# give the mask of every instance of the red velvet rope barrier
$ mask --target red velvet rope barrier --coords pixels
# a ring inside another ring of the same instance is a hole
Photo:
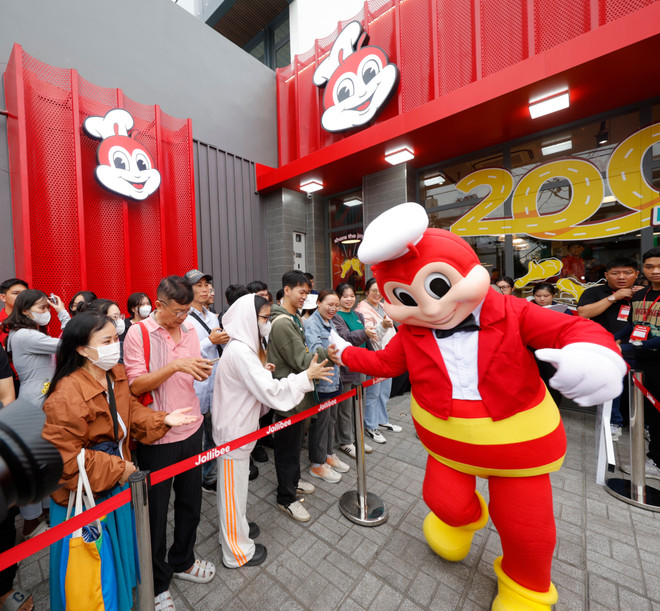
[[[645,387],[634,375],[633,377],[633,382],[644,395],[657,410],[660,411],[660,403]]]
[[[157,471],[151,474],[151,484],[155,485],[211,460],[229,453],[251,442],[283,429],[312,416],[355,395],[357,391],[353,389],[347,392],[251,433],[225,444],[220,445]],[[98,504],[93,508],[50,528],[45,532],[14,547],[0,554],[0,571],[32,555],[72,533],[76,530],[108,514],[132,500],[129,488]],[[370,386],[383,380],[385,378],[374,378],[363,383],[363,387]]]

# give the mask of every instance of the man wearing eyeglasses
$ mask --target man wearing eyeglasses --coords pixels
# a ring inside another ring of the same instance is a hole
[[[138,444],[137,457],[141,470],[156,471],[202,452],[202,420],[199,401],[194,388],[194,381],[206,380],[212,372],[211,360],[201,357],[199,338],[193,326],[185,322],[193,299],[193,288],[180,276],[170,276],[161,280],[157,290],[156,310],[145,320],[130,327],[124,343],[124,362],[131,390],[136,397],[150,392],[153,400],[149,407],[158,411],[170,412],[182,407],[191,407],[191,413],[199,418],[194,423],[170,430],[163,438],[151,445]],[[171,577],[202,583],[210,582],[216,571],[212,563],[195,559],[194,548],[201,507],[201,467],[184,472],[150,488],[149,501],[154,590],[157,602],[167,598]],[[167,517],[171,487],[175,492],[174,509],[174,542],[167,551]]]
[[[613,335],[627,327],[631,306],[631,299],[634,291],[633,287],[637,277],[638,266],[633,259],[625,258],[615,258],[607,263],[605,275],[606,283],[586,289],[582,294],[579,300],[577,310],[579,315],[597,322]],[[622,395],[613,401],[610,423],[613,441],[618,441],[622,433],[623,419],[621,407],[627,408],[627,389],[624,383],[624,389]]]

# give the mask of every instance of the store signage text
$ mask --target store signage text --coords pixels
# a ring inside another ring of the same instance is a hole
[[[83,124],[83,129],[89,137],[102,140],[96,152],[98,164],[95,170],[96,179],[103,187],[116,194],[140,201],[145,199],[157,190],[161,182],[161,176],[158,170],[154,168],[153,160],[142,144],[135,139],[136,132],[132,130],[134,123],[133,117],[125,110],[116,108],[111,110],[104,116],[93,116],[86,119]]]
[[[399,78],[398,66],[390,62],[384,51],[380,47],[366,45],[367,35],[359,21],[353,21],[346,26],[337,37],[327,58],[319,64],[313,75],[313,82],[318,87],[325,87],[323,98],[324,111],[321,120],[322,128],[330,132],[341,132],[366,125],[384,108],[396,88]]]
[[[603,178],[597,167],[589,161],[578,158],[562,159],[539,165],[525,174],[514,188],[514,178],[509,171],[499,168],[488,168],[475,171],[458,182],[455,188],[467,194],[481,186],[489,186],[490,193],[450,226],[450,230],[461,236],[497,235],[506,234],[525,234],[543,240],[579,240],[600,238],[628,233],[649,225],[654,209],[660,205],[660,193],[647,182],[642,173],[642,160],[647,150],[660,141],[660,122],[638,131],[620,143],[612,153],[607,166],[606,178],[613,196],[630,211],[616,217],[587,223],[600,207],[604,196]],[[572,196],[567,206],[560,211],[549,214],[540,214],[537,207],[537,196],[544,182],[562,177],[571,183]],[[512,217],[492,219],[485,218],[511,196]]]

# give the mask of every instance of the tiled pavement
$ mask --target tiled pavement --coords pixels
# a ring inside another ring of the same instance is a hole
[[[258,541],[268,546],[268,559],[260,567],[224,570],[218,545],[215,494],[204,494],[197,546],[198,557],[213,560],[219,571],[212,583],[203,585],[174,581],[171,589],[178,609],[210,610],[301,609],[373,609],[380,611],[399,609],[489,609],[497,587],[491,563],[501,552],[499,538],[491,523],[476,535],[471,552],[464,561],[453,564],[436,557],[423,541],[422,522],[428,510],[420,497],[426,456],[414,434],[406,396],[389,401],[391,420],[403,426],[402,434],[386,433],[387,444],[374,444],[374,453],[367,457],[368,489],[383,498],[389,511],[389,521],[375,528],[360,527],[346,520],[339,511],[338,499],[345,491],[356,488],[354,468],[334,486],[313,478],[318,491],[305,499],[313,520],[303,525],[293,521],[276,508],[274,491],[276,486],[271,451],[269,463],[260,464],[261,476],[250,485],[248,518],[259,523],[262,533]],[[560,594],[556,610],[660,610],[660,515],[619,502],[595,483],[595,417],[592,413],[562,409],[568,440],[568,453],[562,470],[552,476],[558,537],[552,576]],[[19,585],[35,594],[36,609],[48,609],[48,558],[46,550],[24,561],[19,571]],[[616,450],[624,456],[628,438],[626,431]],[[479,491],[487,497],[487,488],[480,480]]]

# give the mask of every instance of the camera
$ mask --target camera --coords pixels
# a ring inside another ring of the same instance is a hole
[[[58,488],[63,466],[61,455],[56,447],[44,439],[41,434],[45,421],[45,415],[40,407],[24,400],[19,399],[0,409],[0,521],[4,520],[10,508],[40,501]]]

